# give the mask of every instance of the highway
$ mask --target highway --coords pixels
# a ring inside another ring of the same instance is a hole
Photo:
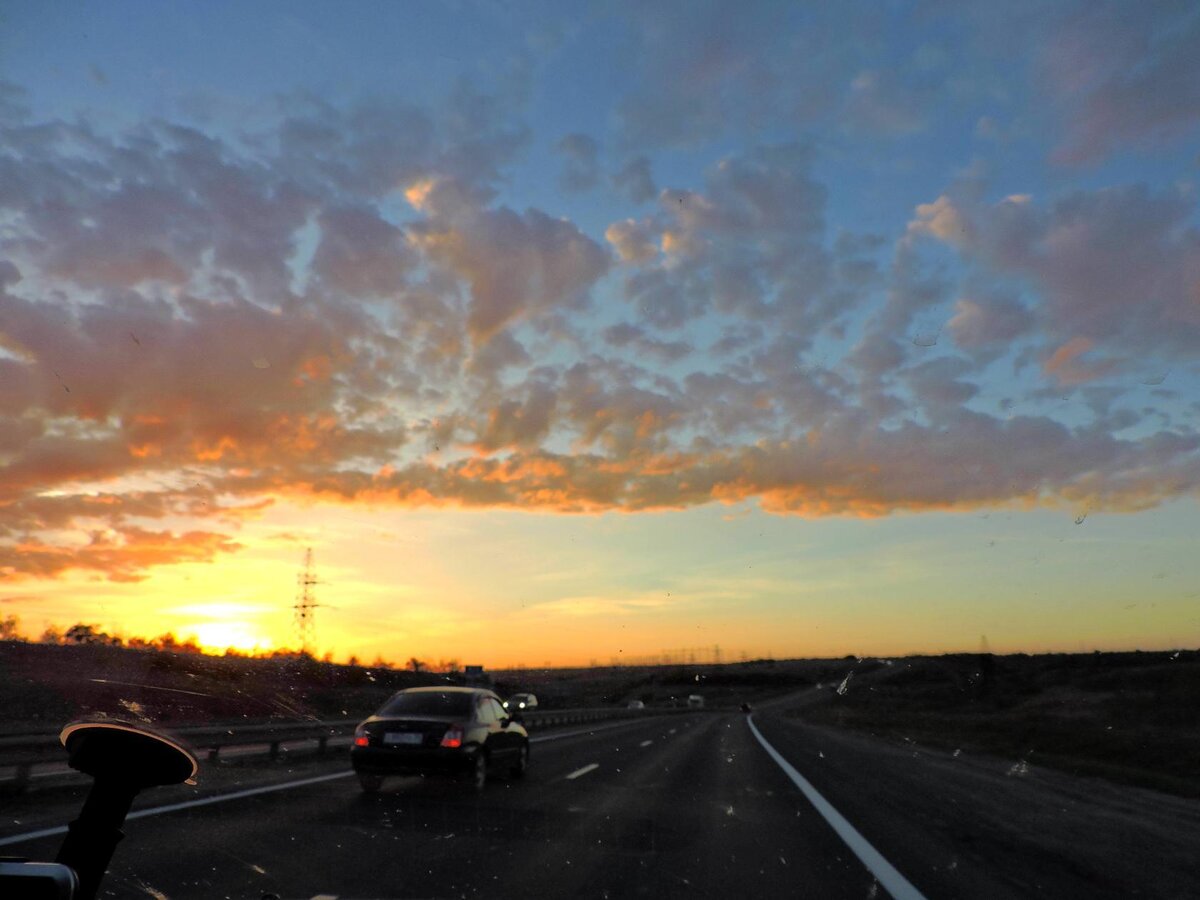
[[[777,703],[753,715],[718,712],[663,716],[536,735],[529,776],[521,782],[495,778],[480,796],[452,780],[394,779],[376,796],[363,795],[341,759],[294,769],[291,787],[249,794],[245,778],[223,786],[214,772],[215,797],[239,794],[217,802],[146,815],[168,797],[148,794],[127,826],[104,889],[114,897],[377,897],[719,897],[744,896],[833,898],[1070,897],[1193,897],[1200,894],[1195,835],[1200,833],[1200,803],[1135,789],[958,754],[937,753],[806,725]],[[52,859],[60,836],[20,837],[72,816],[28,811],[15,826],[6,807],[0,852]],[[829,821],[829,809],[857,834],[848,841]],[[802,792],[785,768],[793,768],[820,802]],[[290,780],[276,767],[275,788]],[[778,752],[780,765],[754,732]]]

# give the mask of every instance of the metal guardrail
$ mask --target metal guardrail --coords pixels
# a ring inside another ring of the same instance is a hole
[[[278,759],[283,743],[315,739],[318,754],[325,755],[330,739],[351,733],[359,719],[305,723],[267,723],[247,725],[241,723],[173,729],[171,733],[184,741],[199,757],[217,761],[222,750],[243,746],[265,745],[270,759]],[[65,754],[59,739],[59,731],[0,737],[0,769],[13,769],[4,787],[9,791],[22,791],[27,787],[36,767],[64,764]]]
[[[223,752],[239,748],[264,746],[267,757],[276,761],[285,750],[285,744],[301,741],[315,741],[317,756],[324,756],[329,752],[331,742],[350,736],[361,719],[289,723],[227,724],[173,729],[170,733],[184,741],[198,756],[212,762],[219,761]],[[0,780],[3,790],[19,793],[27,788],[38,766],[61,766],[65,761],[65,753],[59,740],[59,731],[14,735],[0,736],[0,769],[12,769],[11,777]],[[661,714],[696,712],[685,708],[652,708],[637,709],[590,708],[578,709],[524,711],[519,718],[529,731],[556,726]]]
[[[542,710],[523,711],[521,718],[522,722],[529,730],[556,725],[571,724],[612,719],[633,718],[655,714],[689,712],[684,708],[644,708],[638,709],[616,708],[590,709]]]

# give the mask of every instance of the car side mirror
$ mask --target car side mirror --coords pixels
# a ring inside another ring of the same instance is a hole
[[[508,728],[514,719],[510,717],[500,719],[500,725],[502,729]]]

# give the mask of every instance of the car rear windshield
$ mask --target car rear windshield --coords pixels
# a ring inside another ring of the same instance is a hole
[[[377,713],[382,716],[405,715],[470,716],[472,697],[470,693],[423,691],[419,692],[403,692],[396,695]]]

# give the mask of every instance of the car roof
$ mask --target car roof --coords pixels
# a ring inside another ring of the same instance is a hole
[[[481,694],[489,696],[495,696],[494,692],[488,689],[474,687],[454,686],[425,686],[402,689],[399,693],[435,692],[442,693],[450,693]]]

